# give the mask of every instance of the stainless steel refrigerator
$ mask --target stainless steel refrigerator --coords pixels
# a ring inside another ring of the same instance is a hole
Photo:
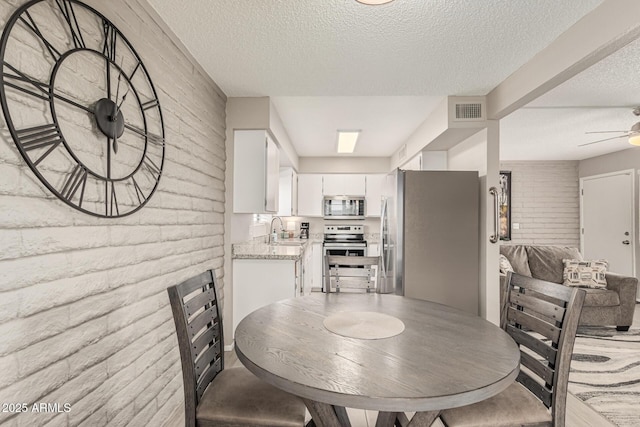
[[[381,265],[378,291],[436,302],[454,307],[473,314],[479,313],[479,180],[477,171],[408,171],[396,170],[386,177],[383,191],[381,221]]]

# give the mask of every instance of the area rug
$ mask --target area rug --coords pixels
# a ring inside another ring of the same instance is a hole
[[[634,326],[627,332],[619,332],[613,327],[580,327],[576,338],[569,379],[569,392],[586,403],[614,424],[621,427],[640,427],[640,327]]]

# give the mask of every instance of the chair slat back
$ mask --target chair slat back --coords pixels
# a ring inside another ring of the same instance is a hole
[[[586,293],[583,289],[572,288],[508,272],[506,279],[505,302],[502,313],[501,325],[519,345],[521,350],[521,371],[517,379],[544,403],[552,412],[554,426],[560,427],[564,426],[569,369],[578,323]]]
[[[325,256],[325,288],[328,293],[335,288],[336,292],[340,292],[343,289],[359,289],[368,292],[376,290],[377,276],[379,269],[379,257],[362,257],[340,256]]]
[[[223,337],[222,319],[219,310],[214,272],[210,270],[167,289],[175,323],[182,365],[183,379],[185,398],[185,417],[186,427],[195,427],[195,409],[207,387],[220,371],[224,370]]]

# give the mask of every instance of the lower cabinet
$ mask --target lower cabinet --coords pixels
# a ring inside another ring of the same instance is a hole
[[[316,291],[321,291],[323,286],[324,255],[323,250],[323,246],[322,242],[312,244],[311,262],[312,264],[312,283],[311,290]]]
[[[309,295],[313,286],[313,264],[312,260],[313,250],[312,245],[307,245],[302,258],[302,286],[300,292],[301,295]]]
[[[233,259],[233,333],[242,319],[252,312],[266,305],[282,300],[298,296],[302,278],[301,260],[246,259]]]

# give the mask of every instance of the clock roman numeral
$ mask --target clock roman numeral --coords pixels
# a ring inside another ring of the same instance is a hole
[[[27,10],[24,13],[27,19],[21,16],[20,21],[40,39],[50,54],[56,62],[61,57],[61,53],[43,36],[39,28]]]
[[[71,2],[67,0],[56,0],[56,3],[69,27],[71,35],[75,48],[84,48],[86,47],[73,7]]]
[[[45,125],[22,129],[16,131],[17,138],[17,142],[24,151],[27,152],[41,148],[48,147],[50,148],[34,162],[33,161],[35,167],[56,148],[59,144],[63,142],[63,138],[55,124],[48,124],[50,125]]]
[[[106,181],[105,198],[105,216],[118,216],[120,215],[118,203],[115,188],[115,181]],[[115,213],[117,214],[114,215],[114,206],[115,208]]]
[[[138,201],[141,205],[144,201],[148,200],[147,199],[139,185],[135,179],[136,178],[132,176],[131,178],[133,182],[135,193],[138,199]]]
[[[102,52],[110,61],[115,63],[116,57],[117,29],[107,21],[103,21],[104,43]]]
[[[51,101],[51,93],[52,93],[50,84],[35,79],[25,74],[7,62],[3,62],[3,64],[14,73],[3,72],[3,76],[5,80],[5,85],[37,98],[47,101]],[[54,97],[89,113],[94,113],[90,108],[57,93],[53,93]]]
[[[38,98],[48,101],[50,100],[50,85],[30,77],[23,73],[7,62],[3,62],[4,66],[11,70],[14,74],[3,72],[3,76],[5,79],[5,85],[13,88]],[[30,86],[20,85],[27,82]]]
[[[154,134],[147,134],[148,141],[153,144],[157,146],[164,146],[165,144],[164,138],[161,137]]]
[[[165,141],[163,137],[156,135],[152,133],[147,133],[141,129],[135,126],[125,123],[125,128],[145,138],[150,142],[158,146],[165,146]]]
[[[61,196],[68,201],[71,201],[74,196],[79,188],[82,187],[79,198],[78,206],[81,207],[83,200],[84,192],[86,184],[88,173],[86,169],[78,163],[70,174],[69,174],[61,191],[60,192]]]
[[[159,106],[159,102],[158,99],[154,99],[142,104],[141,105],[141,109],[145,111],[151,108],[153,108]]]
[[[134,69],[130,74],[128,77],[128,80],[131,81],[136,73],[140,67],[141,66],[141,62],[137,62],[137,63]]]
[[[144,170],[152,176],[153,180],[157,181],[161,173],[161,169],[145,154],[144,161],[143,159],[142,165],[142,169]]]

